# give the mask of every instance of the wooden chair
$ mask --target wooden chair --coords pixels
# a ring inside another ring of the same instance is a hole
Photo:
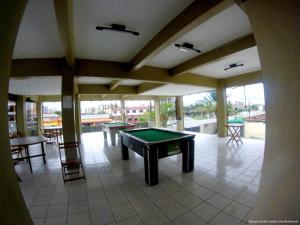
[[[53,130],[53,135],[57,142],[58,143],[60,139],[61,142],[62,138],[62,128],[58,128]]]
[[[82,162],[81,160],[80,147],[78,142],[69,142],[67,143],[59,143],[59,152],[61,164],[61,168],[64,182],[79,179],[85,179],[85,174]],[[67,155],[68,159],[66,157]]]
[[[10,147],[13,159],[16,164],[19,161],[18,158],[22,158],[24,157],[23,155],[23,151],[26,149],[22,146],[13,146],[15,147]],[[21,137],[23,137],[21,133],[19,132],[13,132],[9,134],[9,138],[11,139]]]
[[[52,131],[47,129],[40,129],[43,136],[47,138],[49,140],[45,143],[48,144],[52,144],[54,143],[53,138],[54,140],[54,136]]]

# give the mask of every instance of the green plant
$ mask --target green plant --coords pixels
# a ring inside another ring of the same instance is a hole
[[[144,113],[144,114],[139,117],[140,124],[141,123],[147,123],[149,121],[154,121],[155,119],[155,112],[151,111],[147,112]]]
[[[167,127],[167,122],[169,118],[170,117],[175,116],[175,104],[172,102],[164,101],[160,103],[160,114],[161,122],[163,127]]]

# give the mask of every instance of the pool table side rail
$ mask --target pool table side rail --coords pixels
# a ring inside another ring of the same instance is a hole
[[[118,129],[123,128],[134,127],[137,125],[133,124],[129,124],[127,123],[126,125],[118,126],[109,126],[108,124],[102,123],[101,126],[108,128],[113,128]]]
[[[184,135],[176,138],[173,138],[160,141],[150,142],[144,140],[128,133],[131,132],[141,130],[146,130],[150,128],[142,128],[140,129],[129,130],[129,132],[126,131],[120,131],[121,136],[122,135],[126,135],[130,137],[143,143],[143,144],[148,146],[158,144],[167,142],[172,141],[178,141],[182,139],[183,138],[187,139],[189,138],[194,139],[195,135],[191,134],[187,134],[183,132],[178,132],[166,130],[154,128],[152,128],[150,129],[162,131],[166,132],[179,133],[183,134]]]

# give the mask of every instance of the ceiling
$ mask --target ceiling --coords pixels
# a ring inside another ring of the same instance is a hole
[[[78,77],[77,80],[78,83],[81,84],[100,84],[107,85],[111,84],[114,79],[110,78],[91,77]],[[134,86],[142,84],[145,81],[133,80],[127,79],[126,80],[122,80],[119,82],[119,86],[120,85]]]
[[[61,78],[62,77],[59,76],[55,77],[34,77],[23,79],[10,79],[9,84],[9,93],[19,95],[60,95],[61,93]]]
[[[242,51],[240,51],[234,54],[229,55],[218,60],[207,64],[191,71],[195,74],[198,74],[216,78],[225,78],[229,77],[243,74],[260,70],[262,68],[261,67],[258,54],[257,47],[253,47]],[[244,64],[244,66],[233,68],[225,71],[224,69],[233,63],[240,64]]]
[[[100,0],[92,0],[86,1],[78,0],[74,0],[74,26],[76,57],[86,59],[96,59],[123,62],[129,62],[138,52],[142,48],[172,19],[178,14],[193,1],[191,0],[150,0]],[[98,25],[108,26],[114,23],[127,25],[128,28],[139,32],[140,36],[135,36],[117,32],[105,31],[99,31],[94,28]]]
[[[181,51],[173,44],[178,43],[183,44],[181,43],[187,42],[193,44],[195,48],[200,49],[202,54],[231,41],[244,36],[251,33],[251,27],[247,16],[237,5],[233,5],[220,13],[214,16],[179,39],[174,43],[173,43],[150,60],[148,64],[153,66],[165,68],[171,68],[175,66],[199,55],[199,53],[195,53],[190,51]]]
[[[64,56],[64,52],[63,47],[58,30],[54,9],[53,1],[49,0],[30,0],[27,5],[20,25],[15,45],[13,56],[14,59],[27,58],[60,58]]]
[[[171,21],[188,6],[193,3],[193,0],[183,0],[179,1],[173,0],[113,0],[91,0],[87,1],[73,0],[73,21],[75,58],[110,61],[128,63]],[[199,24],[187,32],[178,36],[176,41],[152,55],[145,65],[169,69],[200,55],[224,45],[232,41],[252,33],[251,27],[247,16],[238,5],[230,3],[227,8]],[[53,0],[29,0],[22,19],[16,41],[13,59],[42,58],[61,58],[65,56],[65,50],[59,32]],[[188,72],[216,78],[224,78],[260,70],[259,59],[256,46],[213,61]],[[10,79],[10,92],[14,94],[39,95],[56,95],[61,93],[61,79],[57,77],[32,77],[24,79]],[[143,95],[183,95],[212,90],[210,88],[188,85],[168,84],[153,89],[143,93]],[[110,31],[99,31],[94,28],[99,25],[108,26],[113,23],[124,24],[129,29],[140,32],[140,36],[135,36],[128,34]],[[96,84],[109,85],[117,80],[114,78],[94,77],[81,77],[75,78],[79,84]],[[197,53],[180,51],[173,44],[188,42],[203,51],[199,54]],[[137,86],[145,82],[138,79],[120,79],[117,85]],[[233,63],[242,63],[246,66],[224,71],[225,67]]]
[[[186,95],[203,92],[215,90],[214,88],[205,87],[186,85],[182,85],[168,84],[162,86],[143,93],[141,94],[144,95],[165,96],[181,96]]]

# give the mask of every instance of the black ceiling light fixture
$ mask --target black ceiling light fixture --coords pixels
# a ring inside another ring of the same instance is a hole
[[[226,70],[224,71],[238,67],[244,66],[244,64],[240,64],[235,63],[231,64],[223,70]]]
[[[186,42],[182,44],[175,43],[176,48],[177,47],[182,51],[193,51],[198,53],[202,52],[198,49],[194,48],[193,44],[187,43]]]
[[[116,24],[112,24],[111,27],[101,26],[96,26],[96,29],[99,30],[108,30],[122,32],[133,34],[133,35],[138,36],[139,34],[140,33],[135,31],[129,30],[127,30],[125,25]]]

